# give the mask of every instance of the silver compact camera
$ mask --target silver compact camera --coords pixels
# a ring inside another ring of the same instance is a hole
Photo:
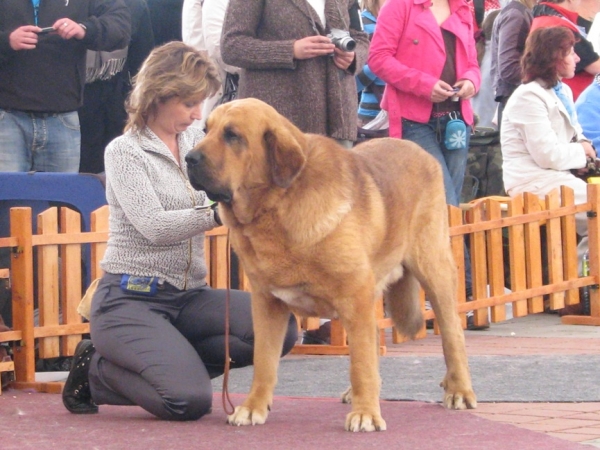
[[[327,36],[335,46],[339,49],[343,51],[350,52],[354,50],[356,46],[356,41],[351,37],[349,32],[341,29],[332,28],[330,32]]]

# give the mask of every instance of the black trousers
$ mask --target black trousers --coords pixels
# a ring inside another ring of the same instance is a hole
[[[204,287],[185,291],[181,291],[167,284],[151,298],[125,292],[120,286],[121,275],[106,274],[101,281],[93,298],[90,324],[92,338],[96,351],[91,361],[89,375],[92,398],[99,405],[138,405],[159,418],[175,420],[195,420],[210,411],[212,400],[211,378],[223,374],[225,360],[225,301],[226,291]],[[251,316],[250,293],[230,290],[230,355],[232,369],[252,365],[254,337]],[[297,326],[295,318],[291,315],[281,355],[289,352],[297,341]]]

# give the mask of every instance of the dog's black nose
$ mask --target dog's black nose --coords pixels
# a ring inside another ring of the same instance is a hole
[[[201,152],[196,151],[192,151],[186,155],[185,160],[188,166],[193,167],[191,166],[195,166],[199,164],[203,158],[203,156]]]

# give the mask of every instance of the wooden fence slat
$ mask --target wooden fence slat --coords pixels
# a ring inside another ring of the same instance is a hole
[[[466,291],[465,268],[465,237],[462,235],[459,235],[450,237],[452,251],[457,269],[457,300],[459,304],[466,302]],[[459,208],[449,205],[448,208],[448,214],[449,226],[452,230],[453,227],[462,225],[464,220],[464,212]],[[466,315],[461,313],[461,319],[464,328],[466,325]],[[422,300],[424,310],[424,294]]]
[[[526,262],[527,280],[527,288],[533,288],[538,287],[543,285],[542,251],[546,251],[542,247],[540,232],[540,222],[533,222],[525,225]],[[523,197],[524,201],[524,214],[534,213],[541,210],[541,205],[538,197],[530,193],[525,193]],[[531,298],[528,302],[528,313],[534,313],[543,312],[544,308],[543,299],[542,295]]]
[[[566,216],[561,218],[562,247],[563,249],[563,271],[565,280],[572,280],[578,277],[577,239],[575,215],[571,216]],[[561,206],[570,206],[575,204],[574,190],[561,186]],[[565,305],[570,305],[579,303],[579,292],[576,288],[565,292]]]
[[[487,276],[487,265],[486,232],[481,231],[471,234],[470,247],[470,255],[472,270],[472,288],[474,300],[482,299],[487,297],[487,287],[488,283]],[[478,223],[484,221],[484,216],[483,212],[484,204],[480,203],[467,213],[468,223]],[[488,321],[488,309],[481,308],[473,311],[473,317],[474,325],[479,326],[486,324]]]
[[[33,262],[32,239],[32,217],[31,208],[16,207],[11,209],[10,216],[10,228],[11,236],[17,239],[18,245],[12,256],[11,262],[12,302],[13,328],[22,332],[22,338],[19,345],[14,349],[14,359],[15,371],[15,378],[17,382],[35,382],[35,350],[33,312]]]
[[[91,281],[101,277],[103,275],[103,271],[100,266],[100,262],[106,250],[107,245],[106,242],[99,242],[97,243],[91,243],[90,246],[91,274]],[[90,224],[91,232],[108,232],[109,222],[109,208],[107,204],[91,213]]]
[[[504,294],[504,262],[503,249],[502,228],[498,228],[487,232],[486,246],[488,261],[488,274],[489,292],[486,292],[486,296],[495,296]],[[500,202],[490,199],[485,202],[485,206],[488,220],[492,220],[500,218],[502,214]],[[491,308],[491,322],[498,322],[506,320],[506,305],[499,305]]]
[[[47,245],[37,249],[38,283],[38,293],[37,297],[39,326],[54,326],[59,324],[59,250],[57,245]],[[37,216],[37,234],[50,235],[58,234],[58,225],[57,208],[53,207],[44,211]],[[39,340],[39,358],[54,358],[60,356],[59,337],[48,337]]]
[[[561,222],[560,218],[547,219],[546,226],[546,240],[548,256],[548,265],[549,283],[553,284],[564,280],[563,267],[562,260],[563,256],[562,249],[562,243]],[[555,292],[550,294],[549,299],[549,305],[552,310],[563,308],[565,304],[564,301],[565,296],[564,292]],[[546,197],[546,209],[551,210],[560,207],[560,194],[558,190],[552,190]]]
[[[211,279],[215,287],[223,289],[230,286],[229,279],[229,268],[230,264],[229,257],[229,247],[227,234],[211,238]]]
[[[590,275],[595,279],[595,285],[589,289],[590,293],[590,298],[591,316],[600,320],[600,292],[597,285],[600,284],[600,221],[598,217],[600,213],[600,185],[594,184],[588,184],[587,189],[588,201],[591,210],[588,216],[588,231],[589,261]]]
[[[527,288],[527,274],[525,244],[525,226],[521,224],[509,226],[508,229],[509,261],[510,267],[510,291],[517,292]],[[507,204],[507,215],[510,217],[523,215],[524,199],[522,194],[511,199]],[[512,308],[513,317],[521,317],[527,315],[527,300],[513,301]]]
[[[66,244],[61,247],[61,287],[62,285],[61,300],[62,324],[67,325],[82,323],[82,319],[77,310],[78,305],[82,298],[82,290],[83,286],[82,273],[82,246],[78,244]],[[61,233],[67,234],[81,232],[82,230],[82,223],[80,214],[70,209],[62,207],[60,211],[60,215]],[[76,334],[61,337],[62,351],[62,355],[71,356],[75,353],[75,347],[83,336]]]

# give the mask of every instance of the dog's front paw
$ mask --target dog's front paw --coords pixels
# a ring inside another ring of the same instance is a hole
[[[347,431],[358,432],[386,431],[386,423],[380,415],[356,412],[353,411],[347,415],[346,419],[345,428]]]
[[[260,411],[256,409],[251,409],[245,406],[237,406],[232,414],[228,416],[227,423],[232,425],[239,426],[257,425],[261,425],[265,423],[268,415],[268,410]]]

